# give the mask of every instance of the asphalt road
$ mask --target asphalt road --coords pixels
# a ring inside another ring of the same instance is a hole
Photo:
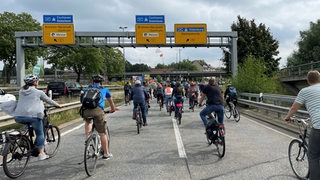
[[[203,126],[199,116],[200,108],[196,108],[194,112],[189,112],[187,104],[182,119],[182,124],[178,126],[175,120],[163,110],[159,112],[159,107],[153,99],[149,112],[148,119],[149,126],[143,127],[139,135],[136,131],[135,121],[131,120],[132,110],[132,105],[122,106],[118,112],[107,115],[111,136],[111,151],[114,157],[107,161],[99,160],[96,175],[88,178],[85,172],[83,163],[84,143],[84,128],[81,120],[71,125],[62,128],[62,142],[59,151],[55,157],[44,161],[39,161],[35,158],[31,159],[25,172],[20,179],[70,179],[74,180],[89,179],[140,179],[150,180],[155,179],[179,179],[183,180],[192,179],[214,179],[229,180],[250,179],[287,180],[296,179],[290,167],[287,152],[289,143],[293,137],[287,135],[257,122],[249,118],[242,116],[240,122],[225,119],[226,137],[226,154],[221,160],[218,156],[214,146],[207,146]],[[0,179],[8,179],[0,168]]]

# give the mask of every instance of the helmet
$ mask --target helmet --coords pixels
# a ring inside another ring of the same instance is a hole
[[[95,82],[103,82],[104,81],[104,77],[100,75],[96,75],[92,77],[92,80]]]
[[[231,85],[232,84],[227,84],[227,87],[230,87]]]
[[[24,79],[24,82],[29,85],[31,85],[35,82],[39,80],[38,76],[31,74],[27,75],[26,76]]]
[[[177,87],[179,87],[181,85],[178,81],[175,85]]]
[[[195,85],[194,82],[191,82],[190,85],[193,86]]]
[[[140,80],[136,80],[135,83],[136,84],[141,84],[141,81]]]

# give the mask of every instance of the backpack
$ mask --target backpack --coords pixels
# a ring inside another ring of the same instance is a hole
[[[101,86],[97,87],[99,88],[94,88],[93,86],[89,86],[89,89],[85,91],[85,92],[81,98],[82,107],[86,109],[93,109],[97,107],[98,107],[101,96],[100,93]]]
[[[129,91],[130,90],[130,86],[129,85],[125,85],[124,88],[125,91]]]
[[[211,140],[215,140],[217,138],[218,134],[217,134],[219,127],[219,125],[215,119],[208,119],[208,122],[206,128],[206,133],[209,139]]]
[[[230,91],[229,95],[232,97],[236,97],[237,96],[237,92],[235,87],[229,87],[229,93]]]

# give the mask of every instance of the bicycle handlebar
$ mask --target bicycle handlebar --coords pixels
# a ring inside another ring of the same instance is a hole
[[[304,126],[308,126],[308,121],[310,121],[310,118],[299,118],[295,116],[292,116],[289,120],[292,122],[302,123]]]

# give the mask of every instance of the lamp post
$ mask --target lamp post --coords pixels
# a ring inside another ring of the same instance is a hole
[[[126,79],[125,74],[126,69],[125,71],[126,66],[125,68],[126,64],[125,53],[125,49],[123,45],[123,54],[124,62],[124,66],[123,70],[124,68],[123,73],[124,81],[125,83],[125,77]],[[125,26],[121,26],[118,28],[122,30],[123,33],[126,28],[127,30],[127,27]],[[123,37],[122,42],[124,45],[124,39]]]

